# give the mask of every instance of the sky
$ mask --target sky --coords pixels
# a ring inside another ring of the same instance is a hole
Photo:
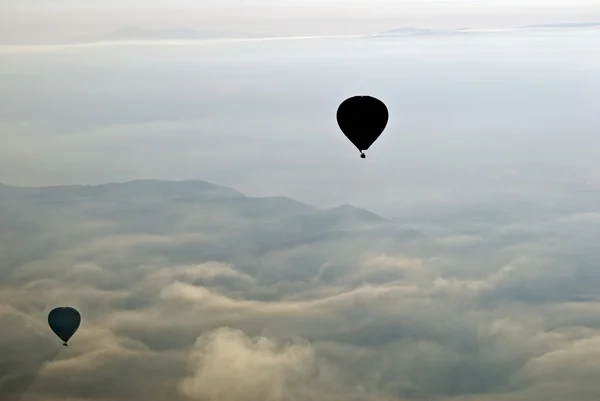
[[[527,186],[533,182],[598,182],[597,156],[598,142],[599,34],[596,28],[536,31],[486,32],[458,35],[387,38],[283,38],[279,40],[245,40],[124,43],[99,42],[62,45],[6,45],[0,48],[0,99],[5,106],[0,112],[0,121],[3,126],[0,151],[0,182],[16,185],[50,185],[113,182],[139,178],[202,179],[233,186],[252,195],[287,195],[320,207],[351,203],[368,206],[399,201],[408,197],[424,200],[445,193],[470,197],[476,192],[490,196],[499,184]],[[357,152],[340,132],[335,119],[336,108],[345,98],[362,93],[381,98],[390,110],[389,126],[364,159],[357,162]],[[389,181],[411,190],[399,192]]]
[[[0,20],[0,38],[5,43],[15,43],[64,41],[72,37],[91,32],[96,34],[128,26],[142,26],[152,28],[186,27],[220,32],[227,31],[242,35],[263,35],[267,36],[317,34],[359,34],[372,33],[401,26],[452,27],[502,27],[544,23],[600,20],[600,6],[596,0],[557,0],[553,1],[535,0],[488,0],[384,1],[380,0],[326,1],[304,0],[300,1],[244,0],[193,1],[189,0],[157,1],[128,0],[124,1],[24,0],[3,0],[0,6],[3,10]]]

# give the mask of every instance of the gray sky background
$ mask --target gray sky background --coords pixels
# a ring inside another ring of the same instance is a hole
[[[0,182],[19,185],[45,185],[69,183],[95,183],[143,178],[182,179],[198,178],[233,186],[252,195],[284,194],[318,205],[386,203],[411,197],[424,199],[448,190],[454,197],[494,191],[502,185],[527,185],[568,180],[597,183],[599,147],[600,32],[596,28],[374,39],[330,38],[265,40],[120,43],[96,43],[77,45],[0,46],[0,125]],[[392,114],[387,128],[363,161],[338,129],[334,114],[341,100],[357,94],[369,94],[383,99]]]
[[[151,1],[129,0],[122,1],[28,0],[2,0],[0,7],[0,39],[4,42],[43,42],[64,40],[82,33],[99,33],[133,25],[156,28],[188,27],[209,30],[238,32],[242,34],[257,34],[270,36],[308,34],[371,33],[406,25],[415,25],[431,27],[461,27],[465,26],[481,28],[515,26],[542,23],[600,20],[600,3],[590,0],[557,0],[553,1],[535,0],[438,0],[434,1],[390,0],[321,1],[311,0],[294,1],[290,0],[281,1],[269,0],[256,1],[230,0],[199,1],[185,0],[158,0]]]

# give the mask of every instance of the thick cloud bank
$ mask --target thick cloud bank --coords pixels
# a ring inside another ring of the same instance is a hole
[[[600,192],[562,187],[551,204],[501,199],[483,204],[406,208],[402,217],[410,228],[349,205],[321,211],[286,198],[248,198],[236,191],[201,182],[143,181],[102,186],[29,189],[0,186],[0,392],[2,400],[37,401],[281,401],[346,400],[391,401],[430,400],[453,401],[597,400],[600,395],[600,322],[597,236]],[[82,326],[65,349],[46,325],[48,310],[61,304],[76,307],[83,316]]]

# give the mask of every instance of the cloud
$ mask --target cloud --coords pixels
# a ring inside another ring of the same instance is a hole
[[[166,193],[157,186],[136,183],[104,188],[87,197],[67,188],[32,194],[1,192],[0,213],[12,213],[15,230],[2,232],[14,246],[4,248],[0,292],[0,395],[21,400],[123,401],[127,400],[240,401],[262,399],[274,401],[339,400],[405,401],[422,400],[457,401],[592,400],[600,394],[596,381],[600,316],[597,311],[595,239],[590,234],[599,222],[578,211],[548,213],[549,220],[515,224],[511,221],[474,229],[461,214],[455,222],[444,218],[426,237],[357,222],[357,229],[337,229],[357,216],[351,207],[326,214],[288,201],[245,197],[231,192],[218,192],[232,197],[226,204],[205,186],[179,182]],[[66,348],[47,329],[46,313],[56,305],[73,305],[83,314],[82,326]],[[18,216],[35,225],[19,242]],[[290,221],[309,228],[300,234],[289,226]],[[59,217],[68,208],[70,219]],[[185,192],[189,201],[177,200]],[[434,208],[443,215],[442,204]]]
[[[310,344],[304,343],[289,344],[282,346],[267,337],[250,338],[240,331],[223,328],[199,337],[191,351],[190,361],[191,375],[180,382],[180,388],[183,393],[195,398],[210,400],[236,400],[259,399],[269,401],[292,400],[326,396],[320,389],[320,376],[315,353]]]

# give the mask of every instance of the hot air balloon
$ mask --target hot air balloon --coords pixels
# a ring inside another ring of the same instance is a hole
[[[48,316],[48,323],[52,331],[63,341],[63,345],[66,346],[68,341],[78,329],[81,321],[80,313],[75,309],[71,307],[57,307],[50,312]]]
[[[383,102],[371,96],[355,96],[347,99],[340,104],[337,111],[337,121],[340,128],[344,134],[358,149],[361,153],[361,159],[366,157],[363,151],[367,150],[383,132],[387,124],[389,116],[387,108]]]

